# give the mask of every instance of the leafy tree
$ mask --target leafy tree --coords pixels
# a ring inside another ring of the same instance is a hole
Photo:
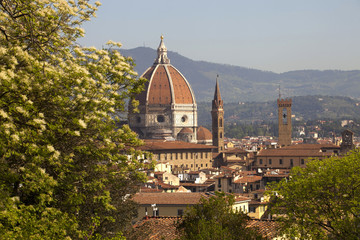
[[[94,48],[83,48],[76,45],[75,40],[85,34],[80,27],[82,22],[87,21],[93,16],[100,3],[90,4],[88,0],[0,0],[0,233],[3,239],[84,239],[121,236],[120,232],[136,212],[135,205],[127,195],[135,192],[135,187],[144,177],[137,171],[143,164],[137,160],[140,153],[133,149],[142,143],[127,126],[119,128],[115,125],[118,118],[117,113],[125,110],[125,101],[142,90],[143,80],[136,80],[137,75],[133,70],[133,63],[131,59],[125,58],[117,51],[112,51],[111,47],[121,45],[110,41],[108,50],[98,50]]]
[[[195,205],[187,210],[182,220],[179,222],[177,227],[182,236],[182,239],[201,239],[205,240],[230,239],[234,240],[239,239],[262,239],[262,236],[253,228],[247,227],[247,223],[249,218],[246,214],[233,210],[232,207],[235,201],[233,195],[226,195],[223,193],[216,193],[216,195],[201,199],[199,204]]]
[[[292,169],[289,179],[283,180],[279,183],[271,186],[270,191],[274,198],[271,207],[273,213],[281,223],[283,234],[300,239],[360,239],[360,178],[359,174],[360,166],[360,152],[356,151],[344,157],[333,157],[322,160],[311,160],[304,169],[297,167]]]

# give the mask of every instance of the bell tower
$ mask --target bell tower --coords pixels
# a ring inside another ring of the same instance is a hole
[[[277,101],[278,109],[278,124],[279,132],[278,141],[278,145],[283,146],[287,146],[291,145],[292,126],[291,117],[291,113],[292,99],[281,99],[280,96]]]
[[[218,76],[217,76],[215,89],[214,98],[212,102],[212,109],[211,113],[212,117],[212,127],[213,145],[217,147],[217,152],[221,152],[224,151],[224,118],[223,101],[221,98],[218,81]]]
[[[340,146],[340,152],[345,155],[347,152],[354,149],[353,138],[353,132],[349,130],[344,130],[342,133],[342,142]]]

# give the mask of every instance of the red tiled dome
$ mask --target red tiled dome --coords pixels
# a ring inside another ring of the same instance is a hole
[[[149,80],[148,81],[145,87],[145,91],[140,94],[138,98],[140,104],[169,104],[173,103],[178,104],[195,104],[195,99],[193,95],[189,84],[183,76],[176,68],[171,65],[157,65],[150,68],[141,76]]]
[[[182,134],[189,133],[193,133],[193,132],[190,128],[186,128],[186,126],[184,129],[183,127],[179,133],[184,133]]]
[[[212,133],[207,129],[202,126],[200,126],[197,131],[197,138],[198,142],[200,139],[200,141],[205,140],[212,140]]]
[[[144,104],[152,105],[163,104],[161,105],[178,104],[195,104],[195,98],[190,86],[190,85],[183,75],[174,67],[170,63],[170,61],[167,57],[167,50],[163,42],[162,38],[158,50],[158,57],[155,61],[154,65],[146,70],[141,77],[148,79],[148,81],[145,86],[145,90],[136,97],[140,105],[146,105]]]

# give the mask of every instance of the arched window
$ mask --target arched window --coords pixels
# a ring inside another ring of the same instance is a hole
[[[220,118],[219,126],[222,127],[223,127],[223,120],[224,119]]]
[[[287,124],[287,119],[288,115],[287,108],[283,108],[282,114],[283,124],[287,125],[285,124]]]

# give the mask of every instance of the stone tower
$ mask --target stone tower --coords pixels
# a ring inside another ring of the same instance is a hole
[[[216,78],[216,85],[215,89],[214,98],[212,102],[212,109],[211,113],[212,117],[212,129],[213,145],[217,147],[217,152],[222,152],[224,149],[224,118],[223,101],[222,101],[220,92],[219,87],[218,81]]]
[[[349,130],[344,130],[342,133],[342,142],[340,146],[340,150],[341,154],[345,155],[348,151],[350,151],[354,149],[353,138],[353,132]]]
[[[282,99],[280,97],[277,101],[278,107],[278,124],[279,132],[278,141],[278,145],[283,146],[287,146],[291,145],[292,126],[291,117],[291,113],[292,99]]]

